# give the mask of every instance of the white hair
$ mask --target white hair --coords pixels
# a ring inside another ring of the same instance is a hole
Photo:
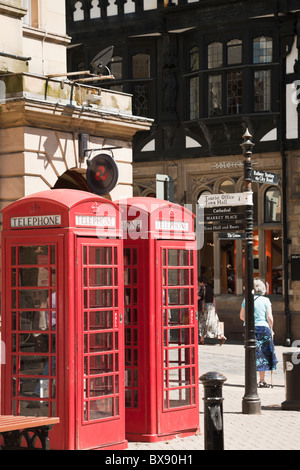
[[[264,283],[261,279],[255,278],[254,281],[254,290],[255,294],[261,295],[265,295],[266,291],[266,287]]]

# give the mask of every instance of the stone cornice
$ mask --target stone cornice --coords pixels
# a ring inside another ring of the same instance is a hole
[[[32,27],[27,25],[23,25],[23,36],[29,38],[58,44],[67,46],[71,41],[71,37],[67,35],[61,35],[54,33],[48,32],[44,30]]]
[[[14,6],[13,4],[9,4],[6,2],[4,2],[0,1],[0,14],[13,17],[20,19],[23,18],[26,14],[27,13],[27,9],[20,7]]]
[[[92,108],[71,106],[43,101],[23,98],[9,101],[1,105],[0,114],[0,128],[7,128],[25,126],[50,129],[72,133],[73,132],[80,133],[84,132],[94,136],[121,139],[130,142],[137,131],[148,131],[152,123],[147,119],[96,110]]]

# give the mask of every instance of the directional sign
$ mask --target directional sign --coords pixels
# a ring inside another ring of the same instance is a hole
[[[245,218],[245,212],[243,213],[239,212],[235,213],[211,214],[206,214],[206,212],[204,212],[204,222],[226,222],[242,220]]]
[[[233,240],[240,239],[244,239],[246,238],[246,234],[245,233],[237,232],[232,233],[226,232],[219,232],[218,235],[218,239],[223,240],[221,239],[226,240],[230,239]]]
[[[245,228],[245,223],[240,221],[236,222],[234,221],[232,222],[225,222],[217,223],[205,224],[204,227],[204,231],[210,232],[213,231],[223,231],[228,230],[229,232],[236,231],[244,230]]]
[[[252,191],[246,191],[242,193],[235,193],[213,194],[207,194],[201,195],[197,203],[202,207],[239,206],[249,205],[253,205],[253,195]]]
[[[225,207],[202,207],[203,210],[204,208],[204,215],[211,215],[230,214],[236,213],[243,214],[244,217],[245,216],[246,206],[227,206]]]
[[[265,171],[256,170],[252,170],[252,182],[260,183],[262,184],[264,183],[278,185],[279,181],[279,179],[278,174],[273,173]]]

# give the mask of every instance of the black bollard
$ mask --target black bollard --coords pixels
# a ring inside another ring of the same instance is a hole
[[[227,378],[217,372],[208,372],[201,376],[200,379],[204,387],[204,421],[205,443],[205,450],[224,450],[223,420],[223,408],[222,387]]]

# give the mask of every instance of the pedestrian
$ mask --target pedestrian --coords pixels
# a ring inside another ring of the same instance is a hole
[[[200,276],[198,280],[199,282],[198,301],[199,323],[199,344],[205,344],[205,338],[220,338],[220,346],[226,341],[226,337],[222,333],[219,328],[219,320],[218,315],[216,310],[214,292],[212,286],[207,282],[206,277]]]
[[[270,299],[265,296],[266,291],[266,287],[263,281],[255,277],[254,282],[254,313],[255,327],[256,349],[256,364],[260,379],[258,385],[261,388],[267,388],[271,386],[265,382],[265,372],[270,370],[271,371],[275,370],[277,362],[273,339],[274,334],[273,327],[274,324]],[[241,320],[245,322],[245,299],[241,305],[240,316]]]

